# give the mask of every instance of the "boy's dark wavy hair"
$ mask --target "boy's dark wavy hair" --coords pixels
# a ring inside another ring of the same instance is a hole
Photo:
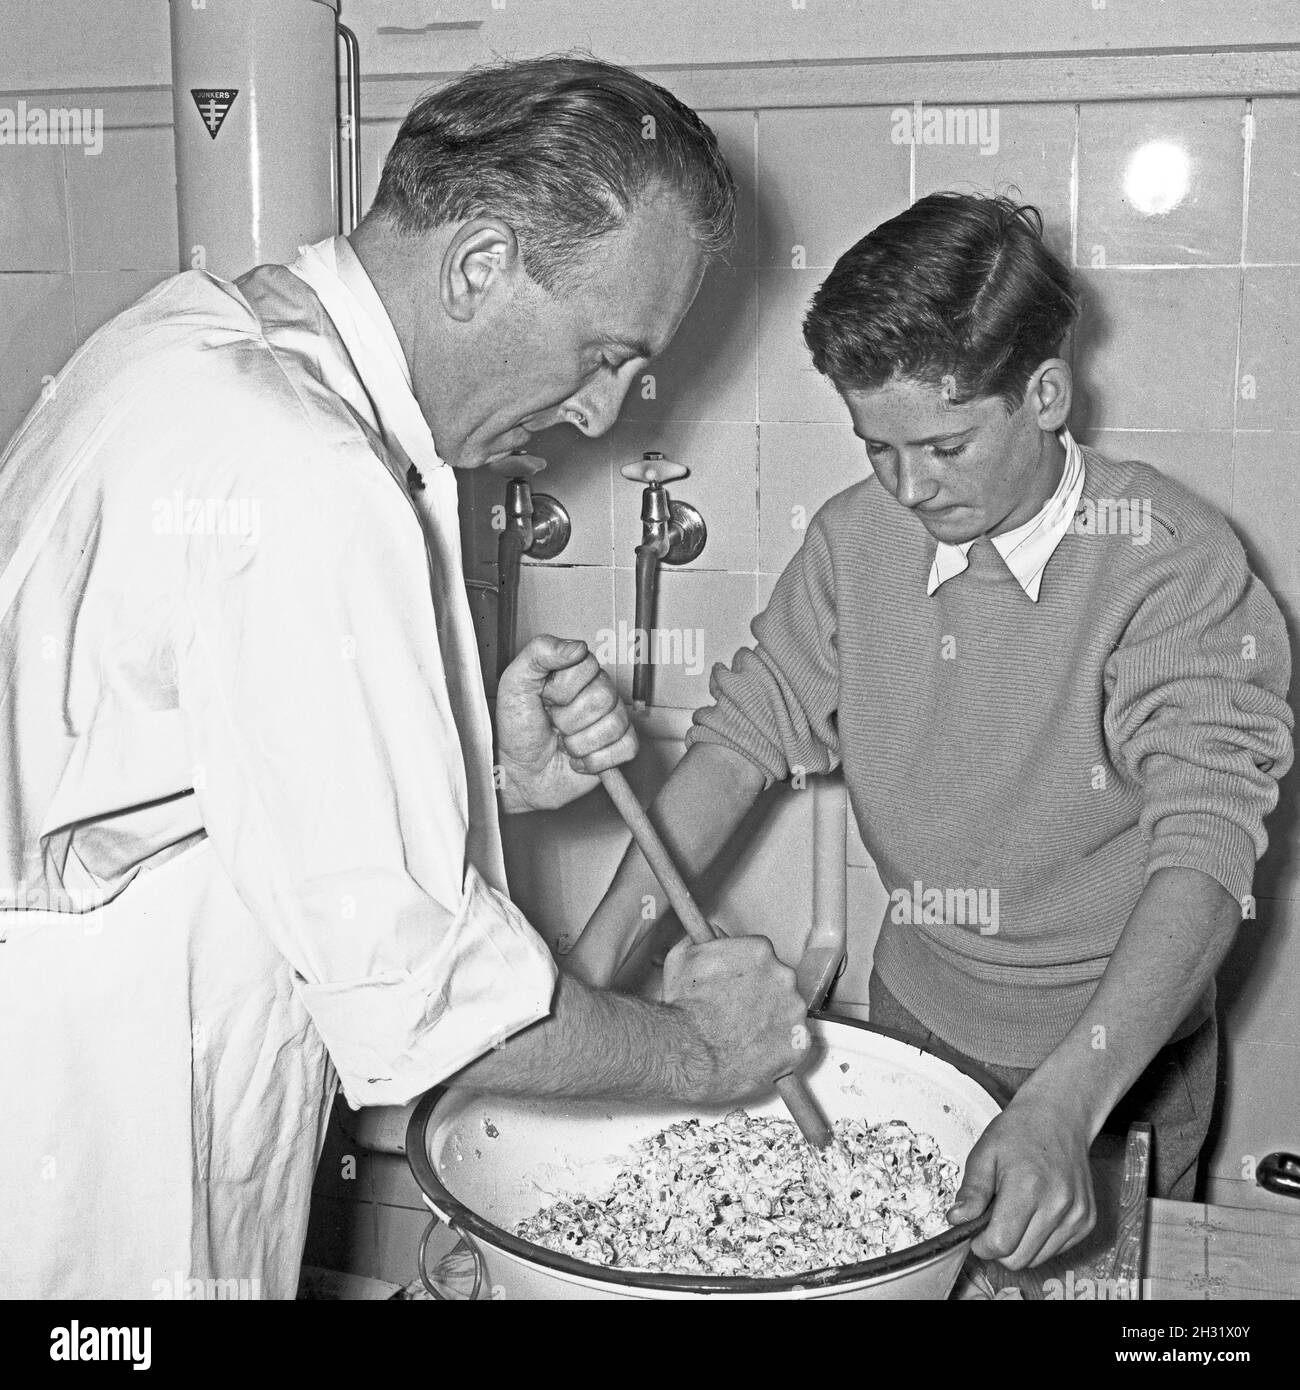
[[[892,379],[910,379],[947,387],[952,401],[1000,396],[1010,412],[1021,405],[1028,380],[1041,362],[1057,354],[1079,311],[1079,297],[1069,269],[1043,244],[1041,212],[1006,198],[944,192],[923,197],[903,213],[877,226],[842,256],[816,294],[804,321],[804,336],[815,366],[841,391],[877,388]]]

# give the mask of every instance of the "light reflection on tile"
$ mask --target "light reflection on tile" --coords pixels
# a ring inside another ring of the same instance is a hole
[[[1233,264],[1240,262],[1245,104],[1238,99],[1084,104],[1080,111],[1078,260],[1080,265]]]

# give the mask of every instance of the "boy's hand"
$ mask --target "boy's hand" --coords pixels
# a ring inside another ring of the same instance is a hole
[[[963,1183],[946,1218],[954,1225],[977,1217],[992,1203],[992,1220],[971,1246],[975,1256],[997,1260],[1012,1271],[1040,1264],[1083,1239],[1095,1225],[1096,1209],[1088,1157],[1090,1138],[1086,1127],[1070,1107],[1026,1095],[1023,1090],[987,1128],[967,1159]]]

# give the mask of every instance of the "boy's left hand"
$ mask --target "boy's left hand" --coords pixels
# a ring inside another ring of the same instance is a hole
[[[1083,1239],[1095,1225],[1096,1209],[1088,1157],[1091,1137],[1080,1117],[1065,1106],[1021,1091],[988,1127],[968,1156],[963,1183],[947,1216],[952,1225],[976,1218],[992,1203],[992,1220],[971,1246],[976,1257],[998,1260],[1011,1271],[1038,1265]]]

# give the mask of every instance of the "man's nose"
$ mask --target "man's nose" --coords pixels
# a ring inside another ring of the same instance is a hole
[[[922,458],[904,454],[899,457],[896,497],[899,503],[910,509],[925,503],[937,494],[938,488],[928,475]]]
[[[579,417],[572,422],[586,435],[594,437],[604,434],[616,421],[636,373],[636,368],[630,364],[616,373],[608,373],[596,380],[586,383],[566,403],[566,411]]]

